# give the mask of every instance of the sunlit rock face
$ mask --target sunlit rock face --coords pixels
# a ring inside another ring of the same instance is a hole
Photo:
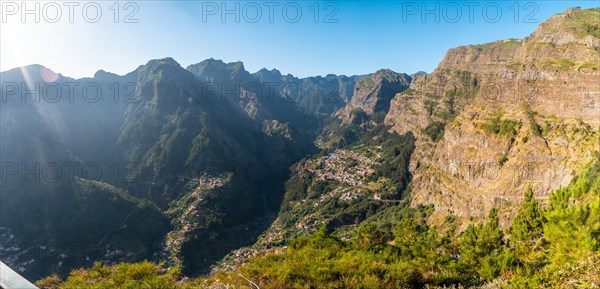
[[[493,207],[501,207],[503,226],[509,223],[526,188],[530,186],[541,200],[545,200],[551,191],[570,182],[572,175],[591,159],[593,151],[598,149],[598,126],[600,122],[600,92],[597,84],[600,76],[598,59],[600,55],[598,35],[591,33],[586,27],[595,25],[596,11],[569,10],[542,23],[534,33],[522,40],[511,39],[487,44],[466,46],[450,49],[433,74],[417,77],[408,90],[393,99],[386,121],[397,132],[413,131],[420,135],[417,150],[413,156],[411,167],[414,173],[413,186],[413,205],[434,203],[437,214],[433,219],[448,214],[454,214],[466,218],[473,216],[482,217]],[[437,144],[421,132],[432,122],[446,123],[444,136]],[[498,125],[515,123],[509,132],[494,131],[489,125],[498,117]]]

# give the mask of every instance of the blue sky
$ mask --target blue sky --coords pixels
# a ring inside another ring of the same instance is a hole
[[[37,8],[32,2],[3,1],[0,13],[0,71],[37,62],[70,77],[92,76],[99,69],[123,74],[133,70],[150,59],[172,57],[185,67],[211,57],[229,62],[242,61],[251,73],[262,68],[273,68],[302,77],[329,74],[363,74],[386,68],[401,72],[432,71],[450,48],[462,45],[483,43],[508,38],[521,38],[530,34],[543,20],[570,7],[579,6],[583,8],[598,7],[598,1],[506,1],[157,1],[131,1],[127,2],[97,1],[92,6],[80,1],[77,6],[65,6],[65,2],[41,2]],[[23,9],[36,11],[23,15]]]

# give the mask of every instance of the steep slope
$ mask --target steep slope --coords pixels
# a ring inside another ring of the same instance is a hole
[[[165,241],[165,246],[175,264],[182,265],[186,273],[197,274],[234,248],[251,242],[260,232],[260,228],[269,222],[271,212],[276,210],[282,197],[281,193],[287,174],[285,168],[311,151],[312,145],[291,124],[270,120],[273,114],[260,102],[253,102],[244,91],[208,91],[207,84],[215,85],[215,81],[223,81],[223,85],[238,85],[254,78],[238,63],[226,65],[220,61],[208,60],[187,70],[170,58],[149,61],[134,72],[137,76],[135,97],[141,101],[125,106],[125,121],[117,140],[129,169],[128,179],[135,180],[126,187],[135,195],[149,198],[165,211],[171,221],[174,230],[169,233]],[[257,104],[255,114],[249,113],[246,107]],[[247,227],[256,228],[248,232]],[[213,184],[206,187],[207,182]]]
[[[314,151],[313,138],[320,130],[321,122],[350,99],[348,92],[353,90],[355,77],[331,76],[300,79],[272,71],[249,74],[240,62],[227,64],[211,59],[185,69],[171,58],[152,60],[124,76],[98,71],[93,78],[70,79],[39,65],[2,72],[1,155],[3,170],[1,217],[3,258],[12,266],[22,267],[24,276],[40,276],[51,270],[65,272],[76,266],[86,266],[97,260],[116,261],[141,259],[166,260],[183,267],[186,273],[197,274],[204,271],[232,249],[252,243],[271,221],[281,202],[289,166]],[[43,258],[27,253],[43,247],[54,253]],[[80,252],[72,255],[73,240],[78,240],[75,248],[84,248],[93,253]],[[273,97],[260,98],[252,89],[267,92],[271,90]],[[336,101],[322,101],[328,92]],[[134,224],[139,230],[123,230]]]
[[[506,235],[500,230],[495,210],[491,211],[488,219],[468,228],[459,235],[452,231],[439,235],[435,228],[427,225],[425,218],[429,210],[411,209],[390,228],[371,222],[357,228],[354,238],[342,239],[323,228],[314,234],[293,239],[287,247],[267,250],[244,259],[234,267],[224,266],[224,270],[217,270],[210,276],[193,280],[181,277],[176,270],[164,270],[160,266],[147,262],[109,266],[97,265],[90,269],[73,271],[64,281],[54,275],[36,283],[45,288],[77,288],[91,284],[102,287],[118,285],[122,287],[143,282],[164,288],[302,288],[308,286],[312,288],[543,288],[599,287],[600,283],[600,270],[597,265],[600,258],[600,239],[597,233],[600,228],[600,154],[596,154],[593,162],[575,176],[569,185],[551,193],[549,206],[541,207],[530,190],[526,192],[515,219]]]
[[[105,258],[109,260],[139,260],[152,257],[159,244],[156,240],[168,230],[168,222],[155,206],[111,185],[121,182],[118,173],[118,155],[115,150],[116,132],[122,121],[122,110],[113,100],[126,95],[119,92],[109,94],[112,79],[91,80],[85,79],[78,81],[59,75],[40,65],[32,65],[2,73],[2,105],[0,109],[2,180],[0,195],[0,226],[3,230],[1,243],[3,260],[16,268],[22,267],[26,276],[40,276],[52,271],[68,272],[71,268],[89,263],[89,258]],[[122,230],[128,226],[135,226],[127,230]],[[99,97],[104,92],[104,98]]]
[[[332,75],[303,78],[297,78],[292,75],[282,75],[279,71],[262,69],[252,75],[245,70],[242,62],[225,63],[219,60],[209,59],[197,64],[191,65],[187,69],[195,75],[202,83],[204,91],[225,96],[222,101],[235,103],[250,117],[256,121],[269,123],[274,120],[279,123],[292,125],[302,133],[306,139],[312,139],[319,133],[323,121],[349,101],[356,81],[360,76],[349,77]]]
[[[410,180],[408,169],[409,158],[414,148],[414,138],[411,133],[404,136],[384,132],[374,140],[367,140],[354,145],[302,160],[292,168],[292,174],[286,185],[286,194],[276,220],[257,243],[260,246],[284,245],[292,238],[311,232],[315,232],[323,225],[331,229],[350,228],[381,211],[399,205],[404,197],[405,190]]]
[[[276,220],[257,242],[258,247],[286,244],[291,238],[310,232],[314,232],[324,225],[332,229],[349,228],[356,225],[380,211],[400,204],[411,177],[408,171],[408,161],[414,149],[414,136],[410,133],[401,136],[395,133],[389,133],[382,124],[384,116],[394,95],[408,88],[411,76],[383,69],[360,79],[356,85],[352,99],[331,118],[318,139],[318,144],[324,149],[321,153],[303,160],[292,167],[292,173],[286,184],[285,196]]]
[[[502,224],[507,225],[524,190],[531,185],[536,196],[544,200],[552,190],[569,183],[574,172],[591,159],[592,152],[599,149],[598,128],[600,122],[599,79],[600,40],[597,34],[597,20],[600,15],[599,9],[581,10],[571,9],[547,20],[529,37],[523,40],[507,40],[481,45],[459,47],[450,50],[433,74],[418,77],[407,91],[395,97],[385,121],[397,132],[414,131],[418,136],[418,145],[412,160],[414,179],[412,186],[413,205],[434,203],[438,214],[433,219],[449,214],[467,218],[473,216],[482,218],[491,207],[500,207]]]
[[[128,260],[151,259],[181,266],[186,275],[203,273],[232,250],[258,241],[257,246],[285,245],[289,240],[325,225],[344,236],[378,233],[352,229],[365,220],[382,222],[382,214],[391,219],[409,212],[406,201],[428,214],[420,205],[434,204],[435,212],[427,217],[436,225],[460,216],[463,225],[485,216],[491,208],[500,208],[500,225],[507,228],[528,186],[544,204],[552,190],[568,184],[599,147],[600,111],[598,9],[582,10],[573,9],[545,21],[529,38],[452,48],[434,72],[410,76],[384,69],[366,76],[327,76],[300,79],[271,69],[248,73],[241,62],[229,63],[210,59],[184,69],[171,58],[152,60],[124,77],[100,71],[92,78],[75,80],[52,73],[38,65],[2,73],[1,150],[3,177],[0,209],[3,256],[33,276],[74,266],[88,266],[95,260]],[[52,163],[71,163],[90,164],[106,173],[94,177],[82,170],[50,182],[46,171],[36,171],[45,181],[32,181],[24,169]],[[36,83],[42,86],[76,83],[74,99],[53,100],[50,95],[38,102],[35,94],[13,92]],[[439,245],[426,224],[408,223],[411,235],[434,239],[431,255]],[[80,245],[92,249],[74,254],[75,260],[64,260],[73,240],[83,240]],[[27,253],[37,248],[54,252],[42,260]],[[86,88],[91,85],[106,97],[96,101]],[[503,243],[493,217],[494,242]],[[455,262],[449,248],[443,262]],[[314,139],[323,152],[314,156]],[[471,275],[488,268],[469,268]],[[323,234],[313,242],[331,239]],[[419,271],[426,280],[431,272]],[[414,276],[402,269],[400,276]]]
[[[396,93],[400,92],[406,89],[413,78],[405,74],[394,72],[388,69],[383,69],[378,71],[374,74],[364,78],[359,81],[356,86],[353,97],[349,104],[348,110],[360,109],[370,116],[375,114],[377,112],[387,112],[389,109],[389,103]]]
[[[374,73],[364,76],[357,81],[352,98],[345,106],[337,111],[333,117],[329,118],[325,124],[322,133],[318,136],[316,144],[321,148],[328,149],[347,146],[361,139],[363,135],[373,130],[382,123],[384,118],[390,107],[390,103],[395,95],[407,89],[412,81],[411,77],[403,73],[397,73],[388,69],[382,69]]]

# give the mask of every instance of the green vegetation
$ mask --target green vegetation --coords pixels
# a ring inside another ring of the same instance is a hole
[[[544,65],[546,65],[557,68],[560,70],[564,71],[572,69],[576,66],[576,64],[568,59],[564,58],[559,58],[561,59],[553,60],[548,60],[543,62]]]
[[[598,70],[598,65],[595,63],[591,62],[587,62],[580,65],[577,70],[580,71],[590,70],[594,71]]]
[[[433,113],[437,104],[434,100],[426,100],[424,103],[425,108],[429,116],[431,116]]]
[[[571,61],[565,58],[561,58],[557,60],[557,64],[560,69],[565,70],[572,68],[575,64]]]
[[[490,280],[498,276],[502,270],[506,270],[506,256],[503,255],[505,249],[503,239],[503,233],[500,231],[496,209],[492,209],[489,214],[488,220],[485,224],[471,225],[459,236],[458,245],[461,258],[457,262],[458,268],[472,278],[478,276],[487,280]]]
[[[503,166],[508,160],[508,159],[506,155],[504,155],[498,160],[498,164],[501,166]]]
[[[458,90],[456,89],[448,90],[446,93],[446,97],[450,98],[454,98],[471,99],[477,94],[479,90],[477,86],[476,82],[474,83],[475,87],[474,89],[462,89]]]
[[[403,199],[411,177],[408,168],[410,157],[414,148],[415,137],[410,133],[402,136],[389,132],[387,126],[379,126],[365,134],[351,146],[322,154],[308,159],[295,166],[294,172],[286,184],[286,191],[283,203],[278,215],[278,225],[280,229],[277,240],[270,240],[270,242],[279,245],[288,243],[292,238],[306,233],[316,231],[322,223],[331,228],[337,228],[356,225],[380,211],[393,206]]]
[[[535,136],[542,137],[542,129],[536,121],[535,118],[535,114],[528,105],[524,105],[526,106],[524,107],[528,121],[530,125],[531,131]]]
[[[426,285],[445,286],[454,284],[483,285],[489,282],[503,284],[502,288],[570,288],[575,284],[580,288],[593,288],[600,285],[600,270],[597,265],[600,259],[600,155],[596,152],[595,161],[572,181],[568,187],[559,189],[551,195],[549,207],[542,208],[534,197],[533,191],[528,189],[506,238],[499,227],[497,212],[494,208],[484,222],[473,224],[459,235],[452,229],[442,234],[426,223],[427,208],[406,209],[393,227],[364,223],[355,230],[354,237],[344,241],[329,233],[325,227],[314,234],[297,238],[290,242],[287,249],[268,252],[255,257],[234,271],[221,271],[207,278],[193,280],[178,280],[177,269],[159,273],[159,268],[146,262],[132,265],[121,264],[111,267],[97,265],[88,270],[75,270],[63,283],[55,275],[37,283],[44,288],[137,288],[136,284],[146,283],[153,288],[206,288],[211,285],[229,284],[239,288],[254,288],[248,280],[264,288],[421,288]]]
[[[436,121],[431,123],[422,131],[427,135],[428,135],[433,142],[437,142],[443,137],[445,129],[445,125],[442,122]]]
[[[511,38],[503,40],[500,41],[503,45],[514,46],[518,45],[522,43],[522,40],[520,39],[514,38]]]
[[[72,272],[66,282],[61,283],[59,277],[55,275],[49,277],[41,280],[35,284],[41,288],[56,289],[76,289],[127,288],[159,288],[164,289],[187,288],[198,288],[196,287],[191,287],[190,284],[181,286],[181,283],[177,282],[180,277],[179,271],[175,269],[166,270],[162,269],[162,264],[158,265],[145,261],[144,262],[132,264],[121,263],[113,266],[105,266],[99,263],[95,263],[93,267],[87,270],[80,269]]]
[[[505,136],[515,136],[517,133],[517,129],[521,126],[520,122],[516,120],[506,119],[502,119],[500,115],[496,115],[494,118],[490,119],[482,125],[482,129],[488,133],[500,135]]]
[[[600,19],[600,8],[594,8],[590,9],[580,10],[577,9],[571,13],[567,15],[567,20],[560,26],[565,30],[573,32],[577,37],[582,38],[588,35],[591,35],[597,38],[600,38],[600,28],[598,22],[599,17]]]
[[[515,257],[530,268],[537,268],[543,265],[543,253],[542,249],[544,245],[544,231],[543,225],[546,221],[545,217],[536,199],[534,198],[533,191],[529,188],[522,203],[517,216],[513,221],[513,223],[509,231],[511,243],[514,249]]]
[[[415,138],[411,133],[401,136],[395,133],[391,133],[381,144],[382,150],[382,164],[375,169],[375,175],[384,177],[390,179],[402,188],[401,191],[407,186],[410,179],[408,168],[410,157],[414,149]]]

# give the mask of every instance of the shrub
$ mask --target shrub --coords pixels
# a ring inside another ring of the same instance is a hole
[[[428,135],[433,142],[438,142],[443,137],[445,129],[445,125],[442,123],[438,121],[429,124],[423,131],[426,135]]]

